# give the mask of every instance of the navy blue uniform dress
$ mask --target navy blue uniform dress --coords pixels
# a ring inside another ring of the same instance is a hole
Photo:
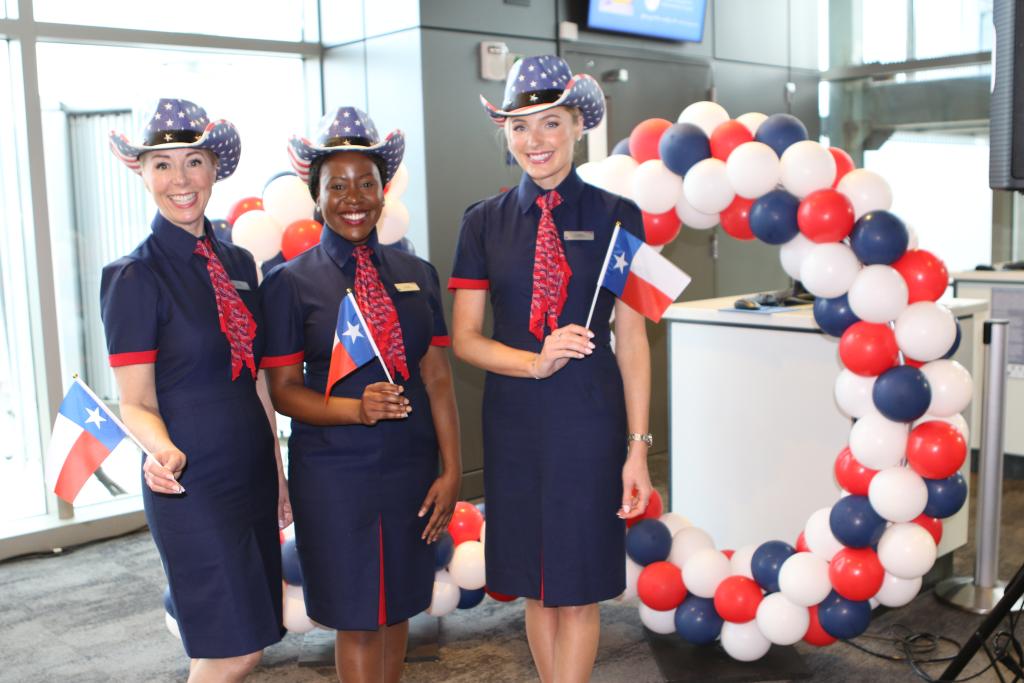
[[[185,650],[191,658],[224,658],[255,652],[280,640],[283,634],[281,560],[277,513],[278,481],[274,452],[274,437],[249,370],[244,367],[236,380],[231,379],[230,345],[220,328],[217,305],[204,257],[193,254],[197,238],[158,214],[152,224],[152,234],[130,254],[104,267],[101,285],[101,302],[111,366],[154,363],[156,391],[160,412],[172,441],[188,458],[180,482],[187,492],[179,495],[153,493],[144,482],[142,490],[147,520],[164,565]],[[263,323],[254,261],[248,251],[217,239],[208,220],[204,229],[235,288],[258,324],[253,349],[257,364],[261,355]]]
[[[487,515],[486,569],[488,587],[498,592],[542,600],[546,606],[583,605],[614,597],[624,591],[624,522],[616,516],[622,497],[621,471],[625,460],[627,427],[622,379],[610,343],[609,322],[616,297],[602,288],[591,324],[596,348],[588,358],[574,360],[543,381],[487,372],[483,404],[484,474]],[[518,187],[470,206],[464,216],[449,288],[488,289],[493,313],[493,339],[515,348],[539,353],[543,344],[528,330],[537,228],[541,213],[535,202],[544,191],[524,173]],[[574,171],[556,188],[564,202],[552,211],[572,273],[559,326],[574,323],[584,326],[615,223],[643,239],[642,215],[633,203],[584,183]]]
[[[289,484],[307,613],[314,621],[337,630],[376,630],[380,625],[398,623],[428,608],[432,595],[435,550],[420,538],[428,520],[416,515],[438,472],[438,447],[429,400],[418,367],[431,345],[448,346],[436,270],[424,260],[378,243],[375,230],[367,242],[384,287],[394,303],[400,322],[410,378],[396,377],[413,409],[405,420],[382,420],[375,425],[314,426],[293,418],[289,449]],[[261,367],[279,367],[304,362],[304,384],[315,392],[324,395],[341,299],[354,284],[356,265],[353,245],[325,226],[319,244],[272,271],[261,286],[268,323],[267,348]],[[331,395],[359,399],[368,384],[388,380],[376,358],[334,384]]]

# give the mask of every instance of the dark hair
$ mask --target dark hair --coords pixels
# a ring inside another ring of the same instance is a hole
[[[318,201],[319,193],[319,181],[321,168],[326,159],[334,155],[343,151],[359,151],[357,150],[338,150],[340,151],[326,154],[315,159],[310,166],[307,185],[314,202]],[[387,176],[387,167],[382,157],[375,154],[365,153],[366,156],[372,160],[379,170],[382,183]]]

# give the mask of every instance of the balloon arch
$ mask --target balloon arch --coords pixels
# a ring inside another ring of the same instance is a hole
[[[840,370],[833,395],[840,410],[854,420],[847,445],[835,459],[834,474],[842,492],[834,506],[815,511],[794,541],[772,540],[731,550],[717,548],[711,537],[678,513],[664,513],[656,492],[644,516],[630,524],[626,538],[626,592],[616,600],[639,599],[640,618],[647,628],[697,644],[719,642],[730,657],[748,662],[764,656],[772,646],[805,642],[821,647],[865,632],[875,604],[898,607],[911,602],[935,561],[945,519],[956,513],[966,501],[967,485],[959,471],[966,458],[968,427],[962,415],[973,393],[971,374],[951,357],[960,343],[960,327],[951,312],[936,301],[946,289],[949,274],[940,258],[917,247],[915,234],[891,212],[891,188],[879,174],[856,168],[847,152],[809,140],[805,126],[792,115],[748,113],[734,119],[717,103],[697,102],[684,109],[674,124],[664,119],[646,119],[604,160],[583,164],[577,169],[586,182],[633,199],[642,210],[648,242],[658,247],[674,240],[683,225],[702,231],[719,225],[733,238],[779,245],[782,268],[815,295],[814,318],[825,333],[839,338]],[[447,533],[437,545],[434,595],[428,613],[438,617],[479,604],[486,595],[505,602],[516,598],[485,590],[485,508],[460,501]],[[314,626],[306,615],[294,539],[282,533],[286,628],[303,633]],[[262,237],[253,253],[265,259],[276,253],[283,234],[262,225],[263,215],[234,224],[235,242],[249,243],[252,232]],[[309,220],[312,206],[292,179],[271,179],[295,209],[276,222]],[[392,227],[400,239],[408,222],[407,214],[395,209]],[[291,237],[288,250],[316,243]],[[168,601],[168,627],[176,630]]]

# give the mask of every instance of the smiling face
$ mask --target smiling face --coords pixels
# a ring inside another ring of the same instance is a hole
[[[380,218],[384,205],[383,185],[379,168],[372,158],[360,152],[349,151],[334,153],[325,159],[319,171],[320,178],[318,204],[321,212],[330,229],[348,241],[356,245],[365,243]]]
[[[147,151],[140,159],[143,182],[153,197],[160,213],[169,221],[197,236],[203,234],[204,213],[212,192],[212,188],[216,178],[217,162],[215,155],[207,150],[190,148]]]
[[[553,189],[568,176],[572,166],[574,144],[582,135],[582,119],[577,110],[561,106],[526,116],[513,116],[506,119],[505,128],[509,149],[520,166],[541,188],[548,190]]]

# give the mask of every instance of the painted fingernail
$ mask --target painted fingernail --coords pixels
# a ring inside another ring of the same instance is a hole
[[[623,506],[623,510],[625,514],[628,514],[631,510],[631,506],[628,504],[627,504]]]
[[[178,488],[178,494],[184,494],[185,492],[185,491],[184,487],[179,485]]]

